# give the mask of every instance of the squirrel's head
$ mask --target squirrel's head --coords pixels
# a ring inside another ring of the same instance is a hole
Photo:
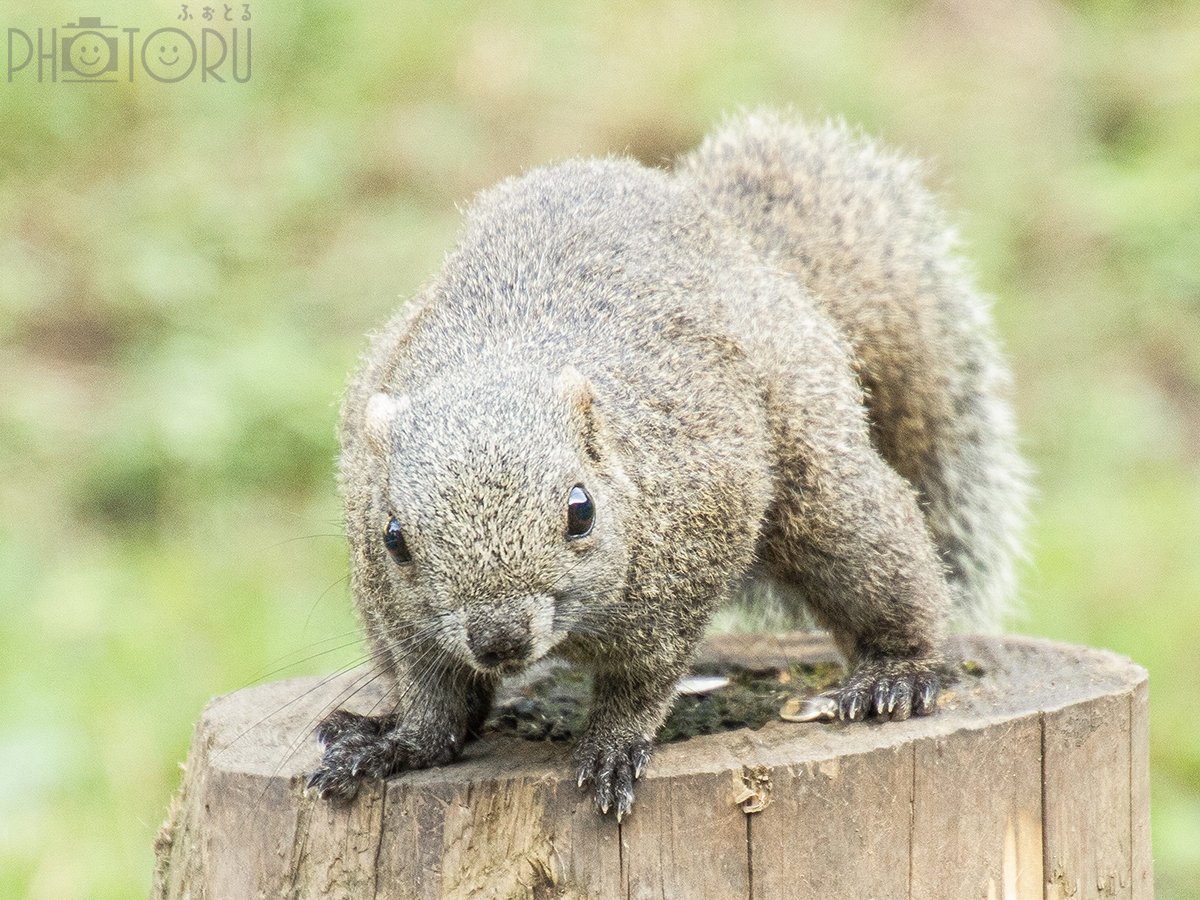
[[[597,609],[618,601],[624,587],[628,558],[621,513],[630,488],[607,438],[592,384],[571,365],[557,371],[481,366],[462,376],[451,375],[410,394],[375,393],[367,402],[362,424],[363,448],[384,463],[366,510],[366,547],[355,549],[379,561],[389,582],[374,602],[395,607],[378,619],[405,623],[408,634],[423,631],[448,656],[485,673],[513,672],[540,658],[571,633],[589,635],[589,623]],[[400,641],[400,635],[384,635],[385,640]]]

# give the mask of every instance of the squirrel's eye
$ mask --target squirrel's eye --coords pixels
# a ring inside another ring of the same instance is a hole
[[[567,504],[568,521],[567,528],[568,537],[573,538],[583,537],[590,533],[594,524],[595,510],[594,502],[582,485],[576,485],[570,491]]]
[[[389,553],[397,563],[403,564],[411,562],[411,556],[407,547],[400,525],[395,518],[391,516],[384,531],[384,543]]]

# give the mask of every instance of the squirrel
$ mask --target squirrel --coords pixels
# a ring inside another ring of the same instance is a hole
[[[453,761],[481,728],[500,680],[551,653],[589,668],[593,675],[592,707],[574,755],[577,776],[602,813],[629,814],[656,735],[713,612],[749,583],[782,583],[830,633],[849,664],[849,676],[822,699],[833,718],[898,720],[935,711],[943,640],[951,621],[980,631],[996,628],[1012,593],[1027,490],[1008,394],[1011,378],[993,333],[987,302],[974,287],[943,214],[919,179],[920,166],[839,122],[812,125],[760,110],[730,120],[667,171],[626,158],[575,160],[529,171],[479,194],[442,269],[372,340],[342,405],[340,469],[354,595],[377,667],[394,681],[396,709],[388,715],[362,716],[337,709],[316,730],[325,754],[308,787],[335,801],[352,799],[361,781]]]

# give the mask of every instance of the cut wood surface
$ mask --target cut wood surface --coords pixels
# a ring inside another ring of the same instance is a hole
[[[786,723],[701,736],[660,747],[640,784],[634,813],[621,824],[598,816],[572,777],[567,746],[492,735],[469,746],[461,762],[368,785],[348,808],[304,795],[304,782],[320,756],[312,730],[320,716],[366,678],[361,670],[329,680],[301,678],[250,688],[211,701],[198,724],[182,783],[156,846],[155,896],[176,898],[343,897],[406,898],[954,898],[1150,898],[1153,894],[1149,831],[1146,672],[1115,654],[1030,639],[958,638],[952,654],[983,669],[950,685],[932,717],[893,724]],[[834,659],[823,637],[738,635],[712,638],[702,658],[759,668]],[[373,684],[353,696],[347,707],[365,713],[382,698]]]

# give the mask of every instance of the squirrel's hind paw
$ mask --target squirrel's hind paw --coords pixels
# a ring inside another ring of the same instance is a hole
[[[836,703],[836,718],[845,721],[860,721],[871,716],[896,721],[907,719],[912,715],[923,716],[934,712],[940,687],[940,679],[932,666],[922,662],[890,660],[860,664],[842,686],[820,695]]]
[[[634,801],[634,783],[643,773],[651,755],[651,741],[643,735],[628,741],[614,738],[596,742],[585,739],[576,751],[577,771],[577,782],[580,788],[591,782],[594,803],[602,814],[614,813],[618,823],[631,811]]]

